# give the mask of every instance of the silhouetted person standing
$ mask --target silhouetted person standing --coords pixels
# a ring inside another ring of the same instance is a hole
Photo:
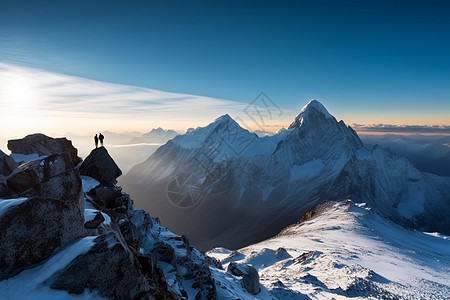
[[[94,137],[95,144],[95,148],[98,148],[99,137],[98,139],[97,135],[97,133]]]
[[[102,133],[99,134],[99,140],[102,147],[103,145],[104,135],[103,137]]]

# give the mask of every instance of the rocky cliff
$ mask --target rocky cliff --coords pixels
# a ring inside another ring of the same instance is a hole
[[[92,298],[129,299],[217,299],[215,282],[210,269],[221,270],[221,265],[190,246],[187,237],[173,234],[144,211],[135,209],[133,202],[115,183],[121,172],[105,148],[94,149],[88,157],[80,164],[73,147],[65,138],[55,139],[42,135],[31,135],[21,140],[10,141],[8,145],[13,152],[12,157],[20,157],[20,164],[4,153],[0,153],[0,217],[0,290],[7,299],[51,297],[57,295],[85,294]],[[252,281],[252,293],[258,292],[259,281]],[[228,272],[228,278],[236,276]]]

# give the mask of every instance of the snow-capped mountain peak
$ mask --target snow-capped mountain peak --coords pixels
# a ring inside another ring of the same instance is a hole
[[[189,235],[196,246],[206,249],[219,245],[236,249],[272,236],[287,225],[297,222],[300,217],[320,202],[331,199],[338,200],[350,198],[356,201],[365,201],[393,220],[408,227],[447,233],[449,226],[441,222],[450,211],[446,212],[449,200],[447,196],[450,189],[450,181],[422,174],[409,165],[407,161],[396,158],[383,149],[366,150],[356,132],[342,121],[338,121],[316,100],[311,100],[302,110],[288,130],[284,130],[274,135],[260,138],[239,126],[230,116],[224,115],[209,125],[178,136],[162,147],[144,163],[133,168],[122,180],[122,184],[142,206],[154,212],[172,228]],[[176,205],[167,205],[172,199],[172,191],[166,191],[173,182],[180,182],[178,174],[183,174],[184,189],[176,188],[174,194],[183,196],[175,199]],[[159,191],[158,197],[153,195],[155,190]],[[184,199],[181,206],[178,199]],[[212,219],[215,227],[211,229]]]
[[[232,118],[227,113],[218,118],[210,124],[204,127],[200,127],[190,130],[183,135],[178,136],[173,139],[173,143],[185,149],[193,149],[209,147],[211,143],[216,145],[216,143],[224,142],[235,151],[239,151],[239,147],[235,145],[237,141],[245,144],[246,141],[255,139],[257,138],[256,134],[251,133],[247,130],[243,128]]]
[[[304,124],[313,123],[317,120],[325,119],[336,120],[318,100],[313,99],[303,107],[299,115],[298,114],[293,123],[289,127],[289,129],[295,128],[303,125]]]
[[[223,122],[235,122],[233,118],[230,118],[232,117],[228,115],[230,114],[225,114],[221,116],[216,119],[215,119],[214,123],[218,122],[222,123]]]
[[[302,114],[306,114],[312,109],[318,110],[319,111],[325,116],[328,118],[332,118],[332,116],[327,110],[319,101],[315,99],[311,99],[302,109],[301,112]]]

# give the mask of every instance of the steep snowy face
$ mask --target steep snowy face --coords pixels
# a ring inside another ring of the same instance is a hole
[[[355,201],[365,201],[376,207],[388,217],[405,226],[443,232],[450,231],[445,216],[449,214],[450,180],[420,173],[405,160],[396,157],[380,147],[366,150],[356,133],[342,121],[338,121],[315,99],[306,105],[288,128],[272,136],[259,137],[242,128],[228,115],[222,116],[206,127],[197,128],[176,137],[161,147],[145,162],[134,167],[120,182],[133,197],[137,205],[152,212],[177,233],[188,235],[193,243],[204,251],[218,245],[236,249],[276,235],[283,228],[298,221],[306,212],[322,201],[351,198]],[[426,211],[432,211],[432,217],[426,215]]]
[[[255,142],[258,138],[256,134],[251,133],[243,128],[227,114],[226,114],[216,119],[213,123],[212,123],[205,127],[200,127],[194,130],[188,131],[186,134],[175,137],[172,141],[175,145],[183,149],[200,150],[204,151],[209,156],[207,157],[217,162],[225,159],[238,157],[241,155],[246,155],[248,151],[248,147],[251,143]]]
[[[319,158],[325,161],[331,161],[335,164],[342,164],[349,160],[351,156],[355,155],[357,150],[363,147],[362,143],[354,130],[349,127],[342,121],[338,122],[325,108],[321,103],[316,100],[311,100],[302,110],[289,127],[292,132],[280,144],[275,155],[279,162],[289,162],[294,165],[300,165],[306,162]]]

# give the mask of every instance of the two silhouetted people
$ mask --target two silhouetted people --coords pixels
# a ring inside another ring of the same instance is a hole
[[[104,135],[103,137],[102,133],[100,133],[97,137],[97,133],[94,137],[95,145],[96,148],[98,148],[98,142],[100,141],[101,146],[103,146]]]

